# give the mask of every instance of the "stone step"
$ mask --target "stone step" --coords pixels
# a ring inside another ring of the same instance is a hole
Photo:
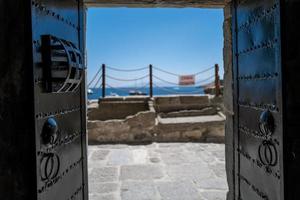
[[[222,116],[218,114],[214,115],[199,116],[185,117],[178,117],[162,118],[158,116],[157,119],[159,124],[175,124],[177,125],[186,124],[205,123],[210,122],[224,122],[225,120],[226,119]]]
[[[225,118],[221,113],[213,115],[186,117],[165,118],[157,117],[156,136],[156,141],[179,141],[183,142],[187,141],[204,142],[217,142],[219,143],[224,142],[224,134]]]
[[[159,113],[159,116],[163,118],[167,118],[182,117],[189,117],[200,116],[213,115],[217,114],[218,110],[216,107],[214,107],[210,106],[212,107],[207,107],[200,110],[184,110],[173,112],[163,113]]]

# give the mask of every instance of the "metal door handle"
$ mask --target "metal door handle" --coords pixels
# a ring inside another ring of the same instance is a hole
[[[259,124],[259,128],[262,133],[266,136],[271,136],[273,133],[275,129],[275,125],[274,118],[271,112],[269,111],[265,111],[260,115]]]
[[[56,143],[58,138],[58,127],[57,123],[55,119],[51,117],[52,118],[48,118],[44,124],[42,131],[42,135],[43,143],[46,144],[52,144],[52,145]]]

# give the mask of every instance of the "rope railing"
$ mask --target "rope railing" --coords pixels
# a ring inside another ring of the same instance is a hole
[[[132,79],[122,79],[118,78],[108,75],[106,75],[107,78],[118,81],[130,82],[135,81],[141,80],[146,78],[150,76],[147,74],[147,75],[140,77]]]
[[[97,83],[95,83],[93,88],[97,88],[98,83],[102,80],[102,75],[101,75],[96,82]],[[101,87],[100,84],[99,87]]]
[[[202,84],[208,81],[213,79],[214,77],[215,79],[215,75],[213,75],[207,78],[196,82],[195,85],[199,85],[201,82]]]
[[[179,77],[179,76],[183,76],[180,74],[178,74],[164,70],[160,68],[153,66],[154,69],[167,74]],[[191,74],[189,75],[197,76],[201,74],[209,71],[215,68],[215,66],[211,66],[213,67],[209,67],[201,71]]]
[[[217,64],[213,67],[210,67],[196,73],[194,73],[185,77],[182,75],[175,73],[150,65],[146,67],[131,69],[125,69],[108,66],[103,64],[101,68],[97,71],[95,75],[89,83],[88,88],[95,81],[94,88],[102,88],[102,97],[105,97],[106,87],[111,88],[117,91],[120,91],[128,93],[131,89],[125,89],[118,87],[113,87],[109,82],[108,84],[106,78],[113,81],[122,82],[134,82],[141,81],[147,78],[150,80],[146,84],[142,83],[144,87],[129,87],[133,89],[135,88],[137,92],[140,90],[145,89],[149,90],[149,94],[152,98],[153,94],[153,86],[172,94],[197,94],[203,92],[203,86],[212,83],[214,78],[214,82],[216,95],[220,95],[220,88],[219,71],[219,67]],[[134,72],[149,69],[149,72],[144,75],[140,77],[132,78],[122,78],[114,76],[107,74],[107,69],[120,72]],[[176,91],[169,88],[175,86],[181,88],[190,87],[192,84],[200,88],[192,91]],[[157,73],[160,72],[174,76],[178,78],[178,82],[167,80],[162,75]],[[206,72],[213,70],[211,69],[215,69],[214,74],[210,76]],[[196,76],[202,75],[206,77],[199,80]],[[98,85],[102,79],[102,84]],[[158,85],[160,84],[164,84],[164,86]],[[153,69],[156,71],[153,74]],[[187,78],[188,84],[186,81]],[[192,81],[188,80],[191,79]],[[102,74],[99,73],[102,72]]]
[[[201,74],[209,71],[215,68],[215,66],[211,66],[213,67],[210,67],[206,69],[196,73],[193,75],[197,76]]]
[[[153,76],[154,78],[158,80],[171,85],[175,85],[178,86],[178,83],[171,82],[160,78],[154,75]]]
[[[157,70],[164,73],[178,77],[182,75],[178,74],[164,70],[153,66],[153,69]]]
[[[125,69],[117,68],[109,66],[106,66],[106,68],[114,71],[125,72],[133,72],[140,71],[148,69],[148,67],[144,67],[132,69]]]
[[[92,79],[88,84],[88,87],[92,84],[98,75],[101,71],[101,67],[96,73]]]

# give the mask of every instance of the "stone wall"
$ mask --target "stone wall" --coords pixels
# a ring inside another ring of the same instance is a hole
[[[228,195],[227,196],[227,200],[231,200],[234,199],[234,145],[234,134],[233,125],[234,121],[233,102],[233,66],[232,57],[233,59],[232,50],[232,31],[231,26],[232,20],[231,1],[227,0],[226,5],[224,8],[224,25],[223,23],[224,43],[223,55],[224,65],[224,112],[226,116],[225,131],[225,140],[226,162],[226,166],[227,178],[229,189]]]
[[[179,95],[176,95],[172,96],[168,96],[154,97],[154,106],[155,110],[159,113],[164,113],[177,111],[182,110],[199,110],[209,106],[210,104],[210,99],[208,95],[198,96],[200,95],[190,96],[192,95],[186,96]]]
[[[113,98],[109,98],[99,99],[97,108],[90,108],[88,111],[88,119],[91,120],[99,120],[120,119],[124,119],[128,116],[137,114],[138,112],[145,111],[149,110],[148,102],[148,98],[146,97],[136,98],[129,97],[125,98],[119,97],[111,97]]]
[[[182,96],[182,100],[180,96],[170,96],[168,97],[159,97],[151,99],[145,98],[147,100],[149,109],[127,116],[122,119],[113,119],[105,120],[97,119],[97,117],[102,118],[101,107],[95,106],[91,106],[89,114],[93,114],[92,119],[89,115],[88,126],[89,143],[129,143],[154,142],[188,142],[192,141],[211,142],[224,142],[224,126],[225,116],[219,113],[220,109],[216,103],[212,99],[207,96]],[[115,105],[113,104],[120,102],[118,99],[111,99],[111,101],[106,100],[105,104]],[[110,109],[110,113],[107,115],[114,116],[116,115],[111,113],[119,113],[118,109]],[[189,108],[198,109],[196,110],[180,110],[183,108],[185,109]],[[123,102],[126,107],[129,100],[124,100]],[[132,105],[129,107],[134,107],[134,101],[131,101]],[[103,104],[103,101],[99,101],[99,106]],[[160,108],[159,113],[155,108]],[[197,104],[202,105],[197,108]],[[169,112],[175,110],[177,112]],[[174,105],[171,107],[168,105]]]
[[[134,115],[130,116],[125,119],[121,120],[112,120],[102,121],[98,120],[88,121],[88,130],[89,144],[102,143],[123,143],[140,142],[140,143],[144,142],[148,142],[152,140],[152,133],[151,131],[155,125],[156,121],[156,115],[154,111],[146,111],[144,112],[140,112]]]

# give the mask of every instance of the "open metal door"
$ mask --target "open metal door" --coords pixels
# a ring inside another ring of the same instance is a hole
[[[233,48],[234,56],[233,60],[234,64],[235,108],[235,187],[235,199],[240,200],[275,200],[284,199],[283,158],[283,115],[282,92],[281,38],[280,31],[280,4],[279,0],[235,0],[233,7]]]
[[[31,2],[32,34],[34,89],[35,134],[36,146],[36,157],[37,199],[44,200],[55,200],[88,199],[87,184],[87,157],[86,134],[85,77],[84,46],[84,31],[83,27],[84,19],[84,11],[82,2],[79,0],[36,0]]]

